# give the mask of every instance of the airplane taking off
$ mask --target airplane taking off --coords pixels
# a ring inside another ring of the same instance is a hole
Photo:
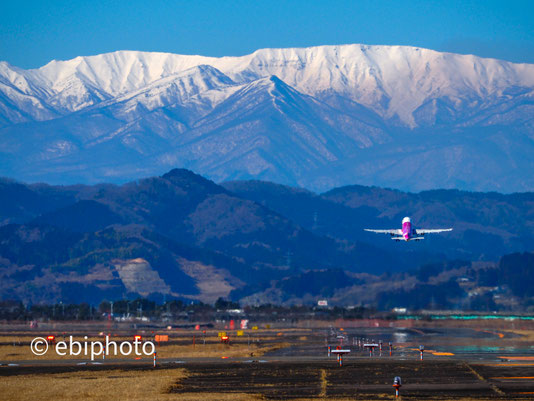
[[[418,241],[424,239],[424,234],[452,231],[452,228],[442,229],[417,229],[412,226],[410,217],[405,217],[402,221],[402,228],[400,229],[377,230],[373,229],[365,229],[363,230],[378,233],[390,234],[393,240],[398,241],[408,241],[413,240]]]

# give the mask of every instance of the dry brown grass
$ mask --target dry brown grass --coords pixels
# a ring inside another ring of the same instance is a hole
[[[67,401],[110,401],[114,400],[129,401],[166,401],[170,400],[193,401],[254,401],[263,400],[263,396],[256,394],[232,393],[168,393],[169,389],[181,379],[185,379],[185,369],[170,369],[169,370],[139,371],[106,370],[100,371],[83,371],[79,372],[37,375],[27,375],[3,377],[0,381],[0,392],[3,401],[54,401],[58,400]],[[326,400],[326,398],[321,398],[314,401]],[[345,399],[337,399],[341,401]]]
[[[144,401],[151,400],[155,401],[177,399],[176,395],[166,393],[171,385],[184,376],[184,369],[174,369],[172,370],[138,371],[125,371],[113,370],[93,372],[87,371],[68,373],[37,375],[28,375],[3,377],[0,381],[0,393],[3,401],[53,401],[57,400],[70,401],[88,400],[93,401],[121,400],[132,401]]]
[[[534,342],[534,330],[504,330],[502,331],[520,335],[522,337],[518,339],[522,341]]]
[[[160,346],[156,346],[158,358],[183,358],[206,357],[248,357],[252,352],[254,356],[260,356],[269,351],[289,346],[289,342],[270,344],[262,342],[249,344],[245,341],[227,345],[219,343],[188,345],[168,344],[164,343]],[[70,355],[67,348],[66,355],[62,356],[55,353],[51,344],[47,353],[42,356],[37,356],[32,353],[28,343],[30,339],[25,339],[25,345],[0,345],[0,361],[27,360],[47,360],[90,359],[90,356],[85,356],[83,351],[79,356]],[[111,355],[115,347],[110,347],[110,355],[106,356],[106,359],[132,359],[139,358],[151,360],[152,356],[141,355],[140,357],[132,354],[128,357],[120,355]],[[131,341],[131,337],[116,337],[111,339],[119,344],[122,341]],[[101,337],[93,337],[85,341],[103,341]],[[86,340],[81,337],[74,337],[73,340],[82,342]],[[0,342],[7,342],[7,341],[0,337]],[[102,356],[96,356],[95,359],[102,359]],[[88,346],[88,351],[90,354],[90,346]]]
[[[10,344],[8,345],[0,345],[0,360],[8,361],[13,360],[48,360],[71,359],[90,359],[90,357],[86,357],[82,348],[80,355],[69,355],[68,348],[69,337],[66,338],[67,342],[67,350],[63,352],[67,355],[58,355],[54,350],[54,345],[50,344],[47,353],[41,356],[38,356],[32,353],[29,344],[33,338],[42,336],[26,337],[12,337],[0,336],[0,342]],[[73,340],[79,342],[84,346],[84,342],[99,341],[105,344],[105,340],[101,337],[89,337],[86,339],[82,336],[73,336]],[[131,341],[131,337],[114,337],[109,340],[119,343],[122,341]],[[107,358],[125,358],[121,356],[115,357],[111,355],[105,357]],[[88,344],[88,353],[90,354],[91,351],[90,344]],[[63,337],[58,337],[57,342],[62,341]],[[23,345],[19,345],[17,338],[21,340]],[[97,359],[102,359],[101,355],[94,358]],[[98,352],[98,347],[95,347],[95,352]],[[15,345],[11,344],[15,340]],[[78,347],[74,347],[75,351]]]
[[[191,345],[174,345],[162,346],[158,348],[158,357],[167,358],[173,358],[214,357],[248,357],[252,352],[254,356],[260,356],[272,350],[288,347],[290,343],[264,344],[266,345],[254,343],[249,346],[246,344],[233,344],[229,346],[222,344],[215,344],[197,345],[194,347]]]
[[[2,401],[24,401],[28,400],[37,401],[112,401],[116,400],[125,401],[167,401],[171,400],[192,401],[256,401],[265,399],[260,394],[229,393],[168,393],[180,380],[187,380],[187,369],[177,368],[178,369],[138,370],[115,370],[85,371],[51,374],[34,374],[2,377],[0,381],[0,393]],[[367,401],[387,399],[392,399],[391,393],[385,394],[376,394],[365,396]],[[344,398],[326,397],[324,390],[317,399],[313,397],[313,401],[324,401],[328,400],[347,401],[353,398]],[[459,401],[473,401],[475,398],[463,397],[454,400]],[[310,398],[295,399],[295,401],[306,401]],[[437,396],[436,400],[444,400],[448,399]]]

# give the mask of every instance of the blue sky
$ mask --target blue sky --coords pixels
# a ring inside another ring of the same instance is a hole
[[[247,54],[259,48],[274,47],[302,47],[329,44],[362,43],[367,44],[410,45],[446,51],[506,59],[511,61],[534,63],[534,1],[417,1],[315,1],[311,0],[303,1],[155,1],[122,0],[108,1],[26,1],[4,0],[0,6],[0,59],[23,68],[37,68],[53,59],[58,60],[125,49],[215,56]]]

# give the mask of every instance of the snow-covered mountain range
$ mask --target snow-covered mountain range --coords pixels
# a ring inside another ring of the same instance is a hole
[[[256,178],[321,190],[353,183],[417,190],[435,188],[511,191],[534,190],[534,65],[400,46],[342,45],[292,49],[263,49],[246,56],[217,58],[171,54],[124,51],[52,62],[38,69],[24,70],[0,61],[0,175],[26,180],[59,183],[110,181],[116,182],[163,172],[173,167],[186,167],[217,181]]]

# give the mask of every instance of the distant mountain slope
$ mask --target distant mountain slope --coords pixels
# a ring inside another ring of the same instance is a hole
[[[412,190],[443,188],[509,192],[534,190],[534,162],[531,156],[534,151],[534,66],[404,46],[343,45],[292,49],[263,49],[246,56],[217,58],[125,51],[52,62],[36,70],[23,70],[0,61],[0,174],[24,180],[63,183],[125,182],[140,176],[159,175],[175,166],[193,169],[217,181],[257,178],[322,191],[349,184],[377,185]]]
[[[238,273],[244,269],[239,263],[204,249],[192,248],[166,240],[158,241],[159,237],[155,234],[138,227],[131,227],[127,229],[108,229],[97,233],[77,234],[54,227],[38,225],[9,225],[0,228],[0,253],[3,259],[0,268],[0,294],[3,299],[20,299],[26,302],[47,302],[54,301],[99,303],[103,299],[120,299],[131,297],[155,295],[172,297],[197,299],[213,302],[220,296],[225,296],[233,289],[243,284],[229,272]]]
[[[97,104],[104,100],[145,87],[157,81],[201,65],[212,66],[238,83],[244,83],[274,75],[298,90],[310,95],[332,91],[366,106],[387,118],[394,118],[409,124],[415,123],[413,113],[428,105],[434,108],[447,107],[451,110],[460,106],[456,101],[448,104],[444,100],[476,99],[484,97],[483,104],[491,108],[494,98],[528,94],[518,88],[531,88],[534,84],[533,65],[518,64],[492,59],[485,59],[470,55],[460,55],[404,46],[370,46],[354,44],[350,45],[279,49],[261,49],[247,56],[217,58],[131,51],[121,51],[65,61],[53,61],[37,70],[23,70],[3,62],[1,66],[2,83],[14,92],[46,100],[50,109],[75,111]],[[431,104],[427,99],[444,99],[442,103]]]
[[[337,266],[353,270],[372,270],[377,257],[386,266],[394,263],[393,255],[382,252],[371,245],[359,243],[353,244],[350,249],[334,240],[315,235],[286,218],[254,202],[237,197],[212,182],[187,170],[174,169],[160,177],[146,179],[120,186],[98,187],[96,192],[86,189],[79,194],[80,198],[96,200],[105,205],[125,223],[141,224],[176,241],[198,247],[205,247],[236,258],[254,268],[283,269],[321,268]],[[83,226],[87,217],[80,215],[80,221]],[[116,224],[115,217],[108,224]],[[292,262],[286,259],[289,254]]]
[[[392,244],[389,237],[364,232],[363,228],[398,228],[403,217],[410,216],[417,227],[453,227],[454,231],[445,235],[430,236],[415,247],[420,251],[434,253],[444,253],[449,258],[486,259],[495,260],[505,253],[531,250],[534,239],[534,193],[519,193],[507,195],[495,193],[476,193],[454,190],[439,190],[411,193],[375,187],[354,186],[340,187],[320,195],[308,191],[260,181],[235,181],[222,184],[225,188],[243,198],[253,200],[283,215],[315,233],[339,239],[368,242],[387,249],[403,250],[412,248],[406,244]]]
[[[34,185],[30,187],[24,184],[8,179],[0,179],[0,192],[2,200],[0,203],[0,225],[4,225],[10,223],[17,223],[26,222],[33,218],[42,214],[56,210],[58,208],[65,207],[75,202],[75,197],[67,189],[43,185]]]
[[[123,221],[119,216],[111,211],[107,206],[95,201],[89,200],[83,200],[70,205],[45,214],[38,217],[30,223],[40,225],[51,225],[72,231],[79,232],[93,232],[101,230],[113,224],[118,224]]]
[[[534,240],[533,210],[534,194],[528,193],[507,195],[446,190],[411,193],[374,187],[352,186],[339,188],[320,195],[309,191],[261,181],[229,182],[221,186],[187,170],[173,169],[165,174],[120,185],[109,184],[64,186],[28,185],[4,179],[0,181],[0,299],[14,298],[32,302],[50,301],[87,302],[143,296],[194,299],[210,303],[220,297],[232,297],[248,303],[267,302],[312,302],[322,295],[344,303],[372,302],[378,292],[389,291],[390,278],[395,275],[401,293],[383,301],[391,302],[411,289],[417,280],[429,283],[444,270],[451,271],[438,279],[441,284],[455,275],[467,274],[473,259],[483,265],[494,263],[505,253],[531,251]],[[432,236],[420,243],[395,243],[387,237],[365,232],[363,228],[397,228],[405,215],[410,215],[418,227],[453,226],[454,232]],[[484,280],[492,283],[497,279],[489,274]]]
[[[0,226],[0,273],[6,279],[0,297],[14,296],[34,301],[61,298],[70,287],[66,283],[77,283],[80,296],[84,299],[109,298],[155,293],[212,301],[241,287],[283,278],[310,269],[341,268],[351,271],[373,271],[396,270],[409,265],[397,262],[394,255],[362,242],[346,242],[314,234],[281,215],[255,202],[238,197],[212,182],[189,171],[175,169],[163,175],[122,185],[108,185],[59,187],[39,185],[28,186],[7,180],[0,188],[0,197],[4,200],[2,212],[5,223],[13,222],[22,223]]]

